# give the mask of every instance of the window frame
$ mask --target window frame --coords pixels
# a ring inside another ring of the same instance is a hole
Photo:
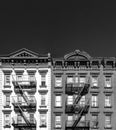
[[[92,114],[92,127],[94,128],[98,128],[99,119],[98,114]],[[96,118],[93,118],[94,117]]]
[[[92,76],[91,80],[92,86],[92,87],[96,87],[97,89],[98,85],[98,76]]]
[[[91,107],[99,107],[98,102],[98,95],[91,95]],[[94,98],[93,99],[93,97],[94,97]],[[95,99],[95,97],[96,97],[96,98]]]
[[[41,100],[40,104],[41,102],[40,106],[46,106],[46,94],[45,93],[41,93]],[[44,103],[43,104],[43,102],[44,102]]]
[[[74,99],[73,95],[67,95],[67,105],[73,105]],[[69,97],[70,97],[70,98],[69,99]]]
[[[112,105],[111,95],[105,95],[105,101],[104,107],[111,107]],[[107,96],[109,98],[106,99]]]
[[[41,87],[46,87],[46,73],[42,73],[41,76]]]
[[[11,126],[11,114],[10,113],[4,113],[4,125],[5,127],[10,127]],[[8,118],[10,118],[6,120],[6,115],[9,116]],[[7,121],[8,121],[8,122]],[[7,122],[7,123],[6,123]]]
[[[40,127],[47,127],[47,114],[46,113],[40,113]],[[44,116],[42,117],[42,116]],[[44,117],[44,118],[43,117]],[[43,118],[43,119],[42,119]],[[43,123],[44,122],[44,123]]]
[[[9,74],[5,74],[4,77],[4,86],[10,86],[11,80],[10,82],[11,75]],[[7,78],[8,78],[8,79],[7,80]]]
[[[111,124],[111,117],[112,119],[111,114],[106,114],[105,117],[105,128],[111,128],[112,127]],[[106,117],[110,118],[108,119],[110,120],[106,120],[107,118]]]
[[[62,95],[55,95],[55,107],[62,107]],[[56,98],[61,97],[59,99],[61,100],[57,101],[58,99]],[[59,105],[56,103],[60,103],[60,105]]]
[[[112,88],[112,77],[110,76],[105,76],[105,88]],[[108,82],[107,79],[110,79]]]
[[[55,128],[61,128],[62,126],[62,116],[60,115],[55,115],[55,124]],[[59,120],[56,120],[58,118],[59,116]],[[56,119],[56,117],[57,117],[57,118]]]
[[[62,76],[55,76],[55,88],[62,88]],[[61,85],[56,85],[59,84]],[[57,79],[58,79],[58,80],[57,81]],[[60,79],[60,80],[59,81],[59,79]]]

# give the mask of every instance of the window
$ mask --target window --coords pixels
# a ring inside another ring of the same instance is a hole
[[[43,74],[41,76],[41,86],[44,87],[46,86],[46,76],[47,75]]]
[[[106,77],[105,80],[105,87],[111,87],[111,77]]]
[[[85,125],[86,121],[85,123],[86,118],[85,115],[81,117],[79,125],[81,126],[85,126],[86,124]]]
[[[6,95],[6,101],[5,105],[8,106],[10,106],[10,94],[6,94],[5,97]]]
[[[17,81],[22,81],[23,80],[23,76],[21,75],[17,75]]]
[[[55,106],[57,107],[61,107],[62,105],[62,100],[61,95],[57,95],[55,98]]]
[[[68,115],[67,120],[68,121],[67,124],[68,126],[72,126],[73,120],[73,116],[72,115]]]
[[[72,85],[73,81],[73,76],[68,76],[67,79],[67,84],[70,84],[71,83]]]
[[[10,114],[4,114],[4,126],[10,126]]]
[[[75,83],[78,83],[79,81],[79,77],[76,76],[75,79]]]
[[[34,114],[32,112],[30,115],[30,122],[33,123],[34,123]]]
[[[24,80],[22,75],[17,75],[16,81],[19,81],[18,84],[23,84],[24,83],[23,80]]]
[[[85,104],[85,96],[82,96],[81,100],[80,98],[80,106],[84,106]]]
[[[80,122],[85,122],[85,116],[82,116]]]
[[[106,115],[105,118],[105,127],[107,128],[111,127],[111,115]]]
[[[22,104],[22,96],[20,95],[18,95],[17,99],[18,97],[18,103],[21,104]]]
[[[29,75],[29,81],[35,81],[35,76],[33,75]]]
[[[61,76],[57,76],[56,78],[55,76],[55,87],[62,87],[62,77]]]
[[[107,95],[105,97],[105,107],[111,107],[111,96]]]
[[[68,105],[72,105],[73,103],[73,96],[67,96],[67,103]]]
[[[97,87],[98,85],[98,77],[92,77],[92,85],[93,87]]]
[[[10,75],[5,75],[5,83],[6,87],[8,85],[10,85]]]
[[[92,107],[97,107],[98,105],[98,96],[96,95],[92,95],[91,104],[92,102],[91,106],[92,104]]]
[[[94,128],[98,127],[98,115],[92,115],[92,127]]]
[[[45,106],[46,104],[46,95],[45,94],[41,94],[41,106]]]
[[[79,83],[79,85],[80,87],[84,85],[83,84],[86,82],[86,78],[84,77],[80,77],[79,80],[80,85]]]
[[[46,114],[42,113],[41,115],[40,113],[40,126],[42,127],[46,127],[47,122],[46,121]]]
[[[55,128],[61,128],[61,115],[57,115],[56,117],[55,115]]]
[[[17,116],[17,123],[22,123],[22,117],[19,113]]]

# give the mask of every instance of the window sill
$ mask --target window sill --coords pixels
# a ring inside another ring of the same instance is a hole
[[[5,125],[4,128],[11,128],[11,125]]]
[[[48,126],[45,125],[40,125],[40,128],[44,128]]]
[[[95,89],[99,89],[99,87],[97,86],[93,86],[90,88]]]
[[[112,129],[112,125],[111,127],[104,127],[104,129]]]
[[[99,108],[99,106],[91,106],[91,108]]]
[[[11,108],[11,106],[7,105],[5,106],[3,107],[5,108]]]
[[[61,87],[58,86],[53,87],[56,89],[62,89],[64,87],[60,86]]]
[[[47,88],[47,85],[40,85],[40,88]]]
[[[62,108],[62,106],[54,106],[54,108]]]
[[[11,88],[11,85],[4,85],[4,88]]]
[[[45,105],[41,105],[38,107],[43,108],[47,108],[47,106]]]
[[[63,127],[53,127],[56,129],[61,129]]]
[[[91,129],[99,129],[98,125],[97,127],[93,126],[92,126]]]
[[[112,89],[112,87],[104,87],[104,89]]]
[[[104,108],[112,108],[112,106],[104,106]]]

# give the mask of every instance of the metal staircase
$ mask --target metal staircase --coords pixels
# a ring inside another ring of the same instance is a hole
[[[78,106],[78,110],[75,111],[75,114],[78,114],[78,116],[74,123],[73,124],[72,128],[73,126],[73,128],[76,127],[80,120],[83,115],[88,112],[89,106],[89,99],[88,102],[84,105],[86,106],[80,107],[82,106]]]
[[[82,96],[86,95],[88,93],[90,85],[90,78],[88,78],[87,82],[82,84],[81,85],[80,87],[78,84],[77,88],[78,86],[78,91],[76,91],[72,94],[76,95],[76,97],[73,103],[73,107],[71,107],[74,113],[72,114],[77,115],[76,119],[74,120],[72,125],[71,128],[68,128],[67,126],[67,130],[71,129],[75,130],[78,129],[78,125],[80,121],[82,116],[86,114],[87,114],[87,113],[89,109],[90,104],[90,100],[88,99],[85,100],[85,102],[84,106],[81,106],[79,103],[80,99],[81,101]],[[82,129],[84,130],[84,125]]]
[[[12,103],[14,106],[14,108],[18,108],[18,110],[23,118],[26,124],[26,127],[30,129],[30,130],[34,127],[35,129],[36,125],[37,124],[33,124],[27,117],[26,118],[25,111],[31,110],[33,109],[31,109],[34,103],[35,102],[33,102],[29,99],[28,98],[28,97],[25,93],[24,88],[23,90],[23,85],[24,85],[26,84],[21,84],[19,83],[21,82],[16,80],[14,83],[15,86],[18,86],[18,90],[20,91],[18,91],[23,98],[26,104],[24,105],[27,107],[23,108],[25,106],[21,105],[23,104],[18,101],[16,103],[14,99],[13,98],[13,103]],[[19,128],[19,129],[23,130],[21,129],[25,126],[23,126]]]
[[[85,104],[84,106],[80,106],[79,103],[79,102],[82,97],[83,96],[87,94],[90,86],[90,79],[89,77],[87,83],[83,84],[83,85],[78,93],[77,97],[76,98],[74,101],[73,105],[75,113],[76,114],[78,115],[72,126],[74,129],[76,127],[81,119],[82,116],[88,112],[89,106],[89,98],[88,100]]]

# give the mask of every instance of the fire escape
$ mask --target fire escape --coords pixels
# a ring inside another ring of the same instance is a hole
[[[72,105],[66,105],[66,107],[65,111],[68,115],[69,114],[71,113],[75,115],[75,120],[74,120],[70,122],[67,119],[66,124],[66,130],[89,130],[90,126],[90,125],[89,121],[85,120],[83,124],[84,125],[79,125],[82,124],[81,120],[82,116],[86,115],[88,113],[89,107],[90,106],[89,99],[86,98],[85,101],[84,105],[81,105],[80,102],[81,98],[87,94],[90,86],[89,79],[89,77],[87,82],[82,84],[78,84],[77,86],[74,86],[74,84],[67,84],[66,89],[66,94],[71,95],[75,95],[76,97]]]
[[[34,79],[33,81],[28,78],[28,80],[26,79],[25,81],[22,77],[22,81],[20,80],[15,79],[17,78],[13,78],[13,82],[14,88],[15,93],[20,95],[23,100],[23,103],[21,100],[21,103],[18,99],[18,95],[13,97],[12,98],[13,102],[12,103],[14,107],[14,111],[17,113],[21,113],[19,115],[23,118],[24,122],[23,123],[21,122],[15,121],[17,120],[13,118],[13,122],[12,125],[14,126],[14,130],[16,127],[16,130],[18,129],[19,130],[36,130],[36,121],[33,116],[33,119],[32,119],[28,117],[27,118],[27,113],[29,114],[30,112],[34,113],[36,110],[36,101],[34,96],[27,96],[26,92],[30,93],[28,92],[35,93],[36,91],[36,82]]]

